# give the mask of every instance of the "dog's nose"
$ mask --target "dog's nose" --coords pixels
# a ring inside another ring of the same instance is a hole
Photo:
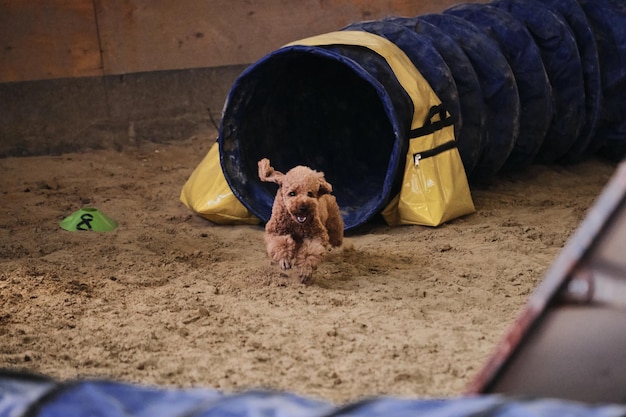
[[[299,212],[304,213],[308,211],[308,206],[304,204],[303,204],[298,207]]]

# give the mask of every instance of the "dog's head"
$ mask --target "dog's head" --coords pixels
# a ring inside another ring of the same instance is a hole
[[[275,199],[281,199],[282,203],[293,219],[300,224],[304,224],[311,220],[316,216],[319,197],[332,192],[332,186],[324,179],[324,173],[316,171],[306,166],[296,166],[284,174],[272,168],[269,161],[266,157],[258,162],[259,172],[259,176],[262,181],[269,182],[274,182],[280,186]]]

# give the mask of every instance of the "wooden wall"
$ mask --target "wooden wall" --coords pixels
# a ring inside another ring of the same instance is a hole
[[[165,70],[214,67],[249,64],[286,43],[309,36],[339,29],[352,22],[379,19],[389,16],[413,16],[440,11],[460,1],[456,0],[160,0],[0,0],[0,83],[46,79],[112,75]],[[485,2],[477,0],[467,0],[466,2]]]
[[[62,1],[28,0],[0,0],[0,82],[17,81],[69,77],[102,75],[102,61],[98,39],[98,31],[92,2],[88,0]]]

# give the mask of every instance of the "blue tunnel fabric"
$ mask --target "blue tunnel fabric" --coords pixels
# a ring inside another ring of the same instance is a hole
[[[585,98],[582,71],[582,66],[575,39],[569,27],[564,20],[555,14],[536,0],[495,0],[490,4],[510,13],[525,24],[534,38],[541,53],[543,62],[552,86],[552,95],[554,99],[554,116],[537,159],[541,162],[546,163],[555,162],[569,151],[579,136],[585,117]]]
[[[462,4],[446,10],[444,13],[460,17],[474,24],[495,40],[511,67],[517,86],[520,101],[519,124],[519,134],[510,155],[505,164],[506,170],[519,170],[528,167],[534,160],[542,144],[551,121],[553,112],[551,96],[551,87],[536,44],[525,26],[509,14],[499,9],[487,5],[469,4]]]
[[[474,182],[501,172],[524,169],[533,163],[575,163],[597,153],[618,160],[626,156],[626,3],[620,0],[494,0],[488,3],[458,5],[438,14],[410,17],[389,17],[381,21],[355,22],[343,30],[361,30],[385,37],[405,52],[452,115],[459,152],[467,176]],[[261,221],[268,221],[276,188],[257,179],[256,160],[268,156],[277,169],[284,171],[298,164],[308,164],[324,172],[333,186],[348,231],[374,218],[397,192],[405,161],[402,156],[407,147],[412,104],[383,58],[365,48],[350,46],[299,47],[291,45],[272,52],[248,68],[233,85],[226,101],[218,138],[223,174],[236,197]]]
[[[543,0],[542,4],[564,19],[571,29],[575,39],[581,61],[584,86],[585,102],[585,119],[578,136],[573,145],[563,158],[562,162],[572,163],[579,162],[593,152],[592,143],[599,122],[602,103],[602,85],[598,53],[596,42],[588,20],[581,6],[577,0]]]
[[[436,26],[416,18],[407,18],[398,17],[386,19],[395,23],[400,24],[412,30],[422,37],[430,41],[444,60],[451,72],[457,88],[457,94],[459,98],[460,118],[454,122],[459,124],[457,141],[459,151],[466,171],[469,175],[476,165],[480,156],[486,118],[478,77],[468,57],[458,44],[442,30]]]
[[[616,417],[626,415],[626,405],[598,404],[588,404],[551,399],[535,398],[515,398],[497,395],[436,399],[373,397],[339,406],[320,400],[308,398],[291,393],[257,390],[234,393],[224,393],[216,390],[195,388],[183,389],[154,387],[104,380],[78,380],[66,382],[58,382],[42,377],[1,373],[0,378],[0,417],[254,417],[263,416],[286,417],[381,417],[395,416],[448,417],[468,417],[480,415],[486,417],[560,417],[566,415],[572,417]]]
[[[626,3],[620,0],[579,0],[592,30],[597,43],[603,95],[601,115],[594,145],[594,150],[604,149],[602,153],[614,159],[622,159],[626,153]]]
[[[471,23],[461,18],[452,15],[438,14],[428,14],[419,18],[439,27],[450,35],[462,48],[470,60],[477,74],[482,93],[486,117],[481,155],[477,164],[471,175],[475,177],[484,177],[493,175],[501,169],[512,151],[519,133],[519,119],[520,105],[518,91],[512,71],[507,61],[496,42],[484,34],[481,30]]]
[[[366,48],[341,45],[318,47],[291,45],[273,52],[248,69],[236,80],[228,96],[220,128],[219,141],[221,162],[225,177],[236,197],[253,213],[264,221],[269,220],[273,200],[276,190],[274,185],[262,182],[258,178],[257,161],[268,156],[276,170],[285,172],[297,164],[309,165],[325,173],[341,208],[346,230],[359,226],[381,211],[390,195],[399,188],[400,174],[408,145],[408,138],[413,109],[411,101],[382,57]]]

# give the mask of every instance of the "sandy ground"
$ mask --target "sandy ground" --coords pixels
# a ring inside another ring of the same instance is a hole
[[[460,395],[479,369],[614,172],[615,164],[593,159],[574,166],[535,166],[525,172],[498,176],[491,183],[472,187],[477,213],[436,228],[414,226],[393,228],[375,223],[348,237],[343,248],[333,251],[317,272],[315,285],[304,287],[295,278],[285,278],[269,264],[262,241],[262,226],[217,226],[193,214],[178,201],[181,187],[213,143],[209,137],[196,137],[167,144],[146,143],[122,151],[106,150],[57,156],[0,159],[0,367],[33,371],[59,378],[102,377],[136,383],[183,387],[199,386],[231,391],[255,388],[286,390],[339,403],[371,395],[432,397]],[[84,206],[96,207],[120,223],[118,230],[106,233],[63,231],[58,221]]]

